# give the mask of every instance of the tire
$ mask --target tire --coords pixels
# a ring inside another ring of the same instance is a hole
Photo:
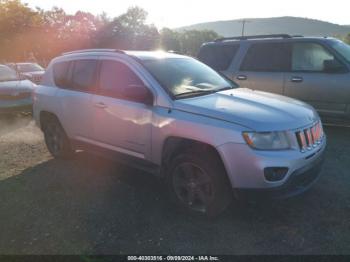
[[[68,137],[59,122],[55,119],[49,119],[44,125],[43,129],[45,141],[47,147],[49,151],[54,158],[65,159],[71,158],[73,154],[73,151]]]
[[[197,152],[191,150],[178,155],[171,161],[168,169],[167,182],[169,188],[170,196],[174,202],[192,213],[203,214],[209,217],[213,217],[217,216],[226,209],[233,199],[232,188],[222,163],[216,154],[210,153]]]

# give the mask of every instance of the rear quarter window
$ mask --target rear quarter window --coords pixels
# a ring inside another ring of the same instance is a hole
[[[207,45],[202,47],[198,55],[198,59],[209,66],[218,71],[222,71],[227,70],[238,51],[239,47],[238,43],[235,45]]]
[[[65,61],[67,62],[59,62],[53,65],[53,70],[54,82],[57,87],[64,88],[68,88],[69,86],[69,82],[68,75],[69,69],[71,62],[69,61]]]

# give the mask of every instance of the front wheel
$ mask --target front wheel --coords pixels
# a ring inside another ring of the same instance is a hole
[[[168,183],[172,198],[183,207],[192,212],[205,214],[211,217],[216,216],[226,209],[233,197],[231,187],[224,168],[221,162],[216,155],[190,151],[179,155],[172,161],[169,167]]]
[[[70,142],[67,136],[59,122],[56,120],[51,120],[47,122],[46,122],[43,128],[44,136],[46,145],[49,151],[54,158],[69,158],[72,156],[73,152]]]

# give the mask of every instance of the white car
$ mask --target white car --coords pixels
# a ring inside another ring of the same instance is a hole
[[[32,93],[34,89],[34,84],[30,81],[21,79],[14,70],[4,65],[0,65],[0,113],[32,113]]]
[[[7,64],[9,66],[13,69],[20,75],[36,84],[38,84],[40,83],[45,72],[45,69],[38,64],[36,63],[11,63]]]

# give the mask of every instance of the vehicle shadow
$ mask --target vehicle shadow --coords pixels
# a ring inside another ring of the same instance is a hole
[[[163,182],[149,174],[85,153],[80,153],[72,160],[50,160],[25,170],[17,176],[9,178],[0,182],[0,233],[0,253],[5,254],[142,254],[204,254],[302,254],[349,253],[350,234],[349,209],[350,205],[348,189],[349,179],[344,181],[345,173],[333,173],[335,162],[328,161],[318,184],[309,192],[301,196],[284,201],[234,202],[226,212],[216,219],[211,219],[191,215],[175,207],[169,202]],[[350,167],[348,163],[338,168]]]

